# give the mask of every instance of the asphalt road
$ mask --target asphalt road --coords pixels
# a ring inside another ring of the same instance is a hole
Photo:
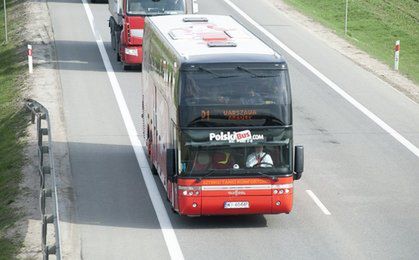
[[[252,25],[223,0],[201,1],[200,12],[232,15],[284,56],[289,63],[293,95],[295,143],[304,145],[306,160],[304,177],[296,183],[294,209],[290,215],[215,217],[190,218],[178,216],[171,212],[158,178],[155,178],[184,259],[281,259],[285,258],[304,259],[417,259],[419,252],[417,244],[419,237],[419,158],[388,133],[332,89],[316,75]],[[170,259],[170,254],[132,146],[106,70],[82,3],[76,0],[52,0],[49,4],[54,33],[63,94],[63,103],[77,210],[75,224],[80,232],[81,249],[80,259]],[[380,118],[414,145],[419,148],[419,106],[369,72],[332,49],[321,39],[289,19],[265,0],[254,1],[234,0],[234,4],[351,96]],[[109,14],[106,4],[89,4],[93,15],[95,28],[103,40],[132,119],[141,140],[141,74],[137,71],[124,72],[111,50],[108,23]],[[313,191],[332,215],[326,215],[308,194],[307,190]]]

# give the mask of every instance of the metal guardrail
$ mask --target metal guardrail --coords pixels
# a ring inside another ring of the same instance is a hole
[[[32,124],[36,124],[37,137],[38,163],[38,171],[40,178],[40,208],[42,219],[42,251],[44,260],[48,260],[50,255],[55,255],[56,259],[61,260],[61,256],[59,219],[58,204],[56,182],[53,157],[51,135],[51,125],[48,110],[35,100],[27,99],[26,102],[26,106],[31,113],[31,120]],[[47,245],[48,224],[54,224],[54,229],[55,241],[54,245]],[[49,214],[46,211],[47,202],[52,203]],[[44,140],[44,136],[47,136],[47,140]],[[48,157],[44,156],[48,153]]]

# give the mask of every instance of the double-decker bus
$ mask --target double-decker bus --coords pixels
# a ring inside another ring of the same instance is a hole
[[[292,109],[290,83],[287,65],[283,58],[231,17],[212,15],[174,15],[161,17],[147,17],[145,25],[143,72],[142,76],[143,90],[142,98],[144,131],[149,158],[154,172],[159,175],[174,210],[180,214],[191,216],[290,213],[293,203],[294,180],[299,180],[303,171],[303,146],[293,146]]]

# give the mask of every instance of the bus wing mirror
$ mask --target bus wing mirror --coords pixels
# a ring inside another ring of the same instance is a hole
[[[295,180],[299,180],[301,177],[304,170],[304,147],[300,145],[296,145],[298,146],[295,146],[295,155],[294,160],[295,158],[294,167],[294,178]]]
[[[171,148],[166,150],[166,163],[167,175],[169,179],[173,178],[176,174],[175,159],[175,149]]]
[[[192,13],[194,14],[199,12],[199,7],[197,1],[198,0],[192,0]]]
[[[199,12],[199,7],[197,1],[198,0],[187,0],[186,5],[186,13],[189,14],[195,14]]]

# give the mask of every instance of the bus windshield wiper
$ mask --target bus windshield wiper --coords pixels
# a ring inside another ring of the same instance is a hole
[[[215,169],[211,169],[203,176],[198,177],[194,180],[196,180],[196,182],[200,182],[201,180],[206,178],[206,177],[210,176],[215,173]],[[254,172],[256,173],[263,176],[267,177],[275,181],[277,180],[277,176],[274,176],[266,174],[260,171],[258,171]],[[231,170],[234,170],[232,169],[230,169],[230,172],[231,174]]]
[[[240,66],[237,66],[237,69],[244,71],[254,76],[255,77],[259,78],[263,78],[276,77],[276,75],[263,75],[257,74],[248,69],[245,68]]]
[[[203,176],[197,177],[196,180],[198,182],[200,182],[202,179],[207,177],[211,175],[215,172],[215,169],[211,169]]]
[[[264,119],[267,121],[265,121],[266,123],[270,121],[270,122],[275,123],[279,125],[283,126],[286,124],[283,121],[278,118],[271,115],[266,115],[262,118],[260,119]],[[271,124],[266,124],[269,125],[273,125]]]
[[[214,125],[214,123],[210,121],[206,121],[202,120],[202,117],[198,117],[188,123],[188,127],[192,127],[196,126],[194,127],[201,126],[210,126]]]
[[[277,180],[277,177],[275,176],[270,175],[263,173],[259,171],[254,172],[257,173],[258,173],[258,174],[269,178],[275,181]]]
[[[221,75],[209,69],[201,67],[198,67],[198,69],[204,71],[217,77],[218,78],[227,78],[234,77],[236,76],[230,75]]]

